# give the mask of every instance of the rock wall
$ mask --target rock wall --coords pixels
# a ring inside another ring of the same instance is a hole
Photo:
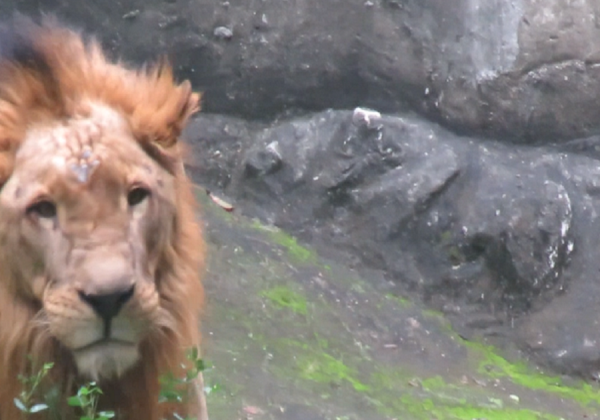
[[[162,52],[172,57],[181,77],[190,78],[198,89],[205,91],[205,111],[257,119],[270,119],[281,114],[338,108],[350,109],[356,106],[370,106],[388,114],[411,109],[456,131],[520,143],[543,143],[566,140],[597,133],[600,85],[600,3],[595,0],[455,0],[227,0],[219,1],[179,0],[121,0],[108,3],[67,0],[5,0],[0,6],[0,16],[16,10],[29,14],[52,12],[79,26],[99,33],[107,46],[130,60],[141,61]]]

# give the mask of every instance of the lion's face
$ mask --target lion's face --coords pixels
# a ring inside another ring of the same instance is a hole
[[[96,378],[119,375],[138,361],[138,345],[148,334],[169,324],[168,314],[161,308],[157,285],[160,280],[159,266],[163,250],[168,247],[176,209],[174,178],[144,151],[132,136],[126,121],[117,112],[97,104],[90,104],[86,114],[66,121],[41,124],[28,130],[24,141],[16,154],[14,172],[0,192],[0,212],[10,225],[5,245],[12,251],[15,276],[20,279],[19,293],[40,304],[39,320],[51,335],[72,352],[80,374]]]

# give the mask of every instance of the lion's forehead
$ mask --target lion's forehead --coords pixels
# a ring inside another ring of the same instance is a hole
[[[75,117],[65,121],[33,127],[27,132],[24,140],[17,154],[17,160],[27,160],[42,163],[49,163],[53,168],[82,183],[86,183],[94,171],[104,160],[118,158],[118,154],[113,139],[130,135],[125,119],[115,111],[105,106],[97,104],[89,104],[90,113],[84,117]],[[124,144],[120,144],[121,149]]]

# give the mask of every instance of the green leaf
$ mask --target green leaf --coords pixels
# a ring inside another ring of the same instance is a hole
[[[179,392],[178,392],[174,390],[172,391],[164,391],[160,393],[160,397],[159,402],[172,401],[181,401],[181,397]]]
[[[198,351],[197,347],[191,347],[193,348],[189,349],[188,355],[188,359],[191,360],[196,360],[198,357]]]
[[[20,410],[24,412],[28,412],[28,410],[27,408],[21,400],[17,398],[15,398],[14,401],[15,406]]]
[[[77,396],[71,396],[73,397],[69,397],[67,401],[69,406],[80,407],[82,406],[82,402],[80,398]]]

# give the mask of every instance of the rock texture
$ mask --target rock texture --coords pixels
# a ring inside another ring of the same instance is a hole
[[[465,336],[476,330],[513,339],[543,362],[563,372],[596,377],[600,363],[599,272],[600,138],[593,135],[600,131],[600,4],[594,0],[236,0],[209,2],[193,0],[122,0],[102,3],[67,0],[7,0],[0,2],[0,16],[6,17],[16,10],[29,15],[51,12],[76,26],[97,33],[109,50],[128,61],[141,62],[165,52],[174,62],[178,77],[191,79],[196,89],[204,91],[204,111],[187,133],[195,145],[188,167],[197,181],[232,198],[239,210],[287,229],[356,265],[384,271],[389,280],[448,313]]]
[[[205,109],[210,112],[225,113],[251,118],[268,119],[286,112],[318,111],[330,108],[374,107],[383,112],[395,112],[412,109],[462,133],[473,133],[521,143],[542,143],[569,139],[594,133],[600,128],[598,115],[600,91],[600,4],[594,0],[455,0],[234,0],[207,2],[192,0],[124,0],[107,3],[66,0],[5,0],[0,5],[0,16],[16,10],[35,15],[40,11],[56,13],[74,24],[99,33],[107,46],[129,60],[140,61],[164,51],[176,62],[179,76],[191,79],[196,87],[205,91]]]
[[[540,361],[564,372],[586,376],[596,374],[600,351],[600,319],[592,308],[600,304],[599,261],[596,250],[600,248],[600,197],[598,160],[584,155],[599,141],[596,137],[554,149],[504,145],[457,136],[444,129],[414,116],[391,117],[359,109],[355,111],[328,111],[267,126],[253,126],[232,118],[199,115],[186,133],[196,146],[188,170],[201,183],[232,200],[242,212],[280,226],[308,241],[347,255],[351,264],[383,271],[389,279],[418,294],[436,308],[446,312],[465,336],[476,330],[490,336],[508,337],[534,352]]]

